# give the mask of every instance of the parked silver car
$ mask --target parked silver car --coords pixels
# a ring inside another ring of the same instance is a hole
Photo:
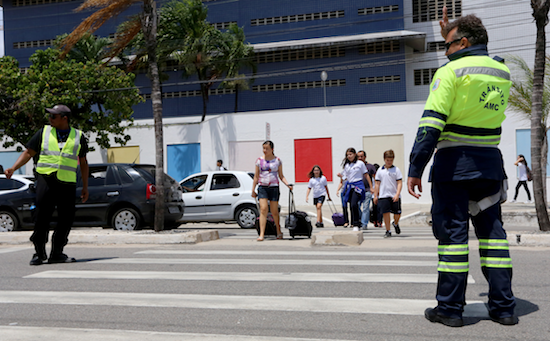
[[[212,171],[197,173],[189,176],[180,182],[181,187],[183,192],[182,197],[186,206],[184,214],[180,221],[185,222],[207,222],[236,221],[241,228],[254,228],[258,214],[255,199],[251,197],[253,181],[253,174],[242,171]]]

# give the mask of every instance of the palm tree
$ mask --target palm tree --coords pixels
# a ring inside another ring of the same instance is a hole
[[[540,229],[544,231],[550,231],[550,222],[547,209],[546,199],[544,195],[543,183],[546,179],[546,174],[542,174],[541,159],[540,151],[543,143],[544,135],[542,127],[543,99],[545,64],[545,54],[546,42],[545,27],[548,23],[548,13],[550,9],[550,0],[531,0],[531,5],[537,29],[534,70],[533,77],[532,107],[531,122],[531,152],[533,172],[533,186],[536,211]]]
[[[239,90],[245,90],[249,89],[250,80],[247,79],[238,72],[243,69],[251,69],[253,74],[255,74],[257,70],[257,66],[253,58],[254,54],[253,47],[245,43],[245,39],[244,30],[235,24],[231,24],[228,29],[224,34],[224,43],[222,47],[223,54],[225,58],[223,69],[227,78],[231,79],[221,83],[220,87],[232,89],[235,89],[235,103],[234,112],[238,112],[238,100]]]
[[[122,13],[132,5],[139,2],[143,3],[143,9],[140,15],[133,17],[125,26],[125,30],[115,36],[115,40],[107,57],[112,58],[120,54],[139,33],[143,33],[148,66],[151,83],[151,94],[155,131],[156,170],[155,174],[156,188],[156,196],[154,228],[157,232],[164,229],[164,202],[165,194],[163,174],[164,174],[163,159],[164,150],[163,145],[162,108],[161,92],[157,59],[157,21],[156,2],[152,0],[86,0],[83,4],[78,7],[77,11],[96,9],[94,13],[89,16],[62,41],[63,52],[62,56],[67,55],[76,44],[87,34],[92,34],[106,22]]]
[[[512,70],[514,75],[510,91],[509,104],[514,111],[524,114],[527,118],[531,119],[532,115],[532,98],[534,78],[534,74],[525,60],[518,56],[507,56],[506,61],[512,64],[513,68]],[[548,151],[548,140],[550,103],[550,69],[545,69],[545,81],[542,102],[541,128],[543,134],[542,141],[542,145],[540,149],[541,165],[541,172],[543,175],[547,173]],[[545,198],[547,193],[546,186],[546,182],[543,180],[543,192]],[[550,56],[546,56],[546,63],[550,62]]]
[[[103,37],[97,37],[87,32],[74,46],[68,53],[67,57],[78,62],[86,63],[88,61],[96,62],[97,63],[102,61],[108,54],[107,47],[113,43],[112,39]],[[55,45],[60,47],[64,39],[67,39],[68,33],[57,37]]]
[[[162,7],[160,15],[159,28],[159,45],[164,56],[171,52],[171,57],[178,61],[183,69],[183,76],[187,78],[195,74],[201,82],[200,89],[203,102],[203,113],[201,123],[205,119],[209,97],[209,91],[216,81],[222,77],[224,56],[219,44],[223,41],[222,33],[206,21],[208,11],[201,0],[185,0],[181,1],[175,0]]]

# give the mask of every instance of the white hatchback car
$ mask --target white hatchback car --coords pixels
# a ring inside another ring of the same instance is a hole
[[[3,194],[21,191],[24,191],[28,189],[30,185],[34,185],[34,178],[31,176],[22,175],[18,175],[14,174],[9,180],[3,173],[0,177],[0,195]]]
[[[209,222],[232,221],[236,221],[241,228],[254,228],[258,214],[255,199],[251,197],[253,181],[253,174],[242,171],[212,171],[197,173],[189,176],[180,182],[181,187],[183,192],[182,196],[186,206],[183,217],[178,221],[185,222],[194,222],[205,221]]]

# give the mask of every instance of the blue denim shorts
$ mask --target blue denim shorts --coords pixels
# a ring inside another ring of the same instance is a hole
[[[258,191],[258,198],[261,199],[267,199],[270,201],[276,201],[278,202],[280,197],[279,186],[259,186]]]

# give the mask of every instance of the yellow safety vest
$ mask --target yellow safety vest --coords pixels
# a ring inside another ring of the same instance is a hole
[[[41,149],[36,170],[38,174],[49,175],[57,171],[57,177],[60,181],[76,183],[76,171],[78,164],[78,156],[81,145],[80,146],[81,131],[77,129],[71,128],[67,141],[61,150],[59,148],[56,129],[50,126],[45,126],[43,130]]]

